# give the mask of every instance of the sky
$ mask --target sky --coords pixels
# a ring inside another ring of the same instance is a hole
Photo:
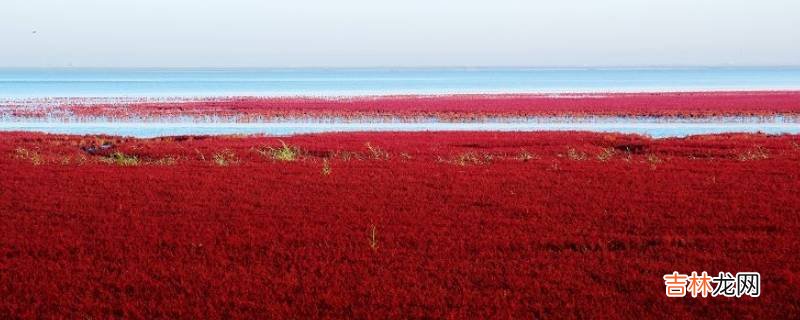
[[[419,67],[442,66],[470,67],[513,66],[540,67],[586,66],[800,66],[800,0],[556,0],[545,1],[501,0],[483,1],[461,0],[415,0],[393,1],[363,0],[302,0],[280,1],[249,0],[1,0],[0,5],[0,67]]]

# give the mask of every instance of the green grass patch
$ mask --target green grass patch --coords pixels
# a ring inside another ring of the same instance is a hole
[[[100,160],[106,163],[121,166],[136,166],[142,163],[137,156],[133,155],[128,155],[122,152],[117,151],[106,157],[104,157]]]

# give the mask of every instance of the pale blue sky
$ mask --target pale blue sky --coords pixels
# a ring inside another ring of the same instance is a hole
[[[415,0],[394,1],[344,0],[333,1],[315,0],[270,1],[248,0],[207,1],[191,0],[1,0],[0,8],[0,66],[197,67],[234,67],[253,66],[270,67],[473,66],[665,66],[688,65],[800,65],[800,0],[589,0],[530,1],[516,0],[471,1]]]

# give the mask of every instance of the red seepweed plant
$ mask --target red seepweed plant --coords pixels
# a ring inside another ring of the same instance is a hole
[[[307,135],[288,137],[176,137],[148,139],[4,133],[0,137],[0,317],[255,318],[259,317],[438,318],[651,317],[711,314],[721,317],[797,317],[800,228],[797,212],[800,207],[800,137],[788,135],[735,134],[656,139],[632,135],[585,133],[358,133]],[[662,276],[676,271],[758,271],[763,277],[763,291],[758,298],[667,299]]]

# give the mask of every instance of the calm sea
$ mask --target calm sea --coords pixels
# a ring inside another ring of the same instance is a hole
[[[626,68],[471,68],[421,69],[0,69],[0,100],[58,97],[207,97],[230,96],[287,96],[306,95],[321,96],[399,94],[499,93],[615,92],[668,91],[747,90],[787,90],[800,89],[800,67],[788,68]]]

